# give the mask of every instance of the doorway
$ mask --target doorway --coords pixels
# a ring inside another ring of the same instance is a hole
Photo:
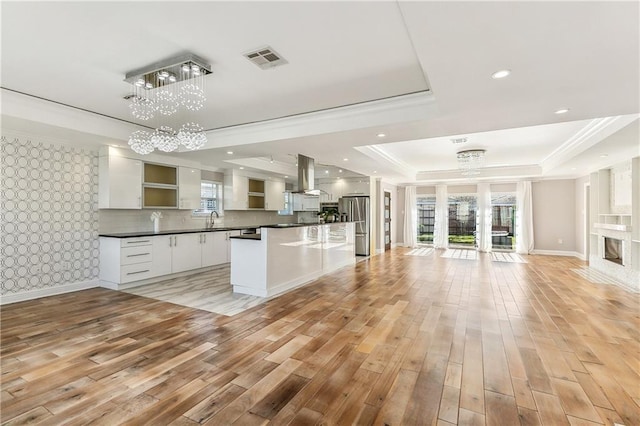
[[[391,193],[384,190],[384,246],[386,251],[391,249],[391,214],[390,216],[391,210]]]

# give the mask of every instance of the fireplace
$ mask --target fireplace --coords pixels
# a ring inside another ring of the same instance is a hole
[[[607,260],[620,265],[624,265],[623,262],[623,251],[624,247],[623,240],[613,238],[604,236],[603,239],[603,259]]]

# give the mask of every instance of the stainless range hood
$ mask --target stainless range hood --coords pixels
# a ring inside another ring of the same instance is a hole
[[[293,193],[297,193],[313,195],[319,195],[320,191],[314,189],[314,181],[315,177],[314,174],[315,164],[314,159],[298,153],[297,159],[298,163],[298,189]]]

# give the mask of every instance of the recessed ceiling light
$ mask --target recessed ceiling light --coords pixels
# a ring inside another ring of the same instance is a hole
[[[555,110],[555,114],[563,114],[568,112],[570,110],[567,108],[562,108],[564,109],[560,109],[556,111]]]
[[[374,170],[373,173],[376,174],[378,172]]]
[[[608,154],[601,154],[600,156],[601,158],[605,158],[608,157]]]
[[[342,173],[344,171],[341,169],[339,169],[339,173]]]
[[[242,170],[245,168],[241,166],[241,167],[238,168]]]
[[[491,77],[494,79],[501,79],[506,77],[510,75],[511,73],[511,71],[507,69],[503,70],[500,70],[493,73]]]
[[[387,135],[384,133],[380,133],[376,135],[378,136],[376,137],[381,138],[383,138]]]
[[[329,170],[325,170],[325,173],[328,174],[329,172]]]
[[[233,153],[233,151],[227,151],[228,156],[229,155],[232,155]]]
[[[344,162],[348,161],[348,158],[343,158],[343,161],[346,161]]]
[[[287,175],[285,175],[284,178],[289,178],[289,176]]]

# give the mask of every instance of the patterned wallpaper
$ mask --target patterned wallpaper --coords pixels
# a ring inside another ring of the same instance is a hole
[[[1,281],[0,294],[5,295],[99,279],[98,204],[98,152],[22,139],[10,139],[3,136],[0,142],[0,217]]]

